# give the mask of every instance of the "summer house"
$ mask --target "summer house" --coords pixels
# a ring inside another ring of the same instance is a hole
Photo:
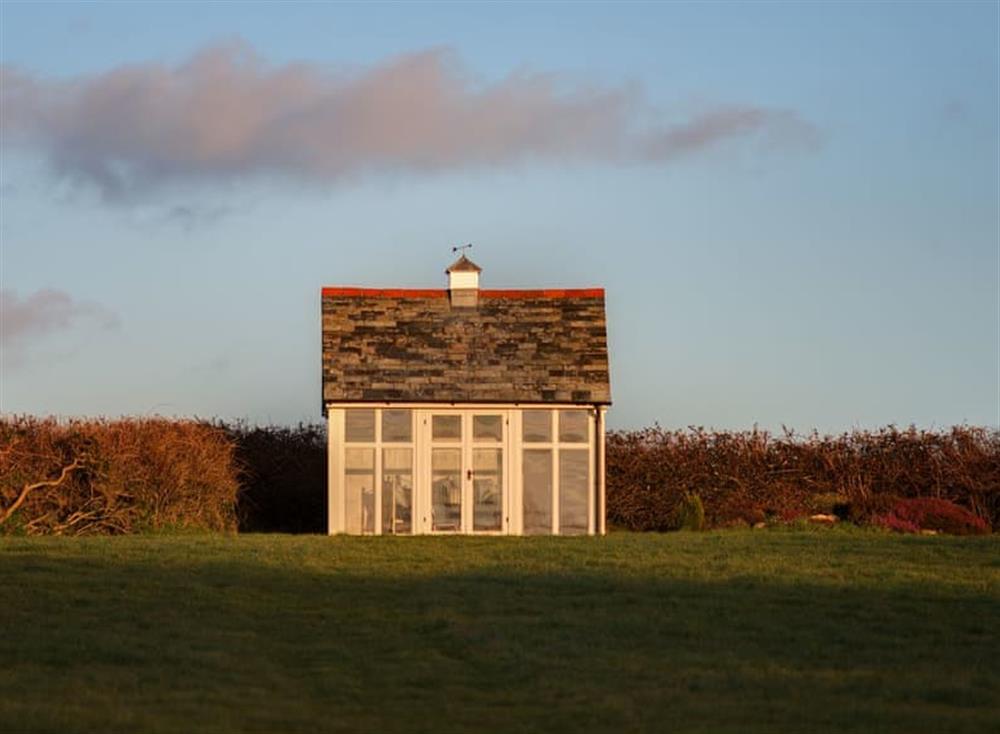
[[[322,289],[322,385],[329,440],[328,511],[330,533],[375,534],[477,533],[490,534],[601,534],[605,532],[604,430],[610,391],[603,289],[531,290],[480,290],[480,268],[463,255],[447,269],[448,289],[417,290],[331,287]]]

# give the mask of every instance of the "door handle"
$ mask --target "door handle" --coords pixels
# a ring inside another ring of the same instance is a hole
[[[473,478],[473,470],[469,469],[467,471],[467,479],[471,481]]]

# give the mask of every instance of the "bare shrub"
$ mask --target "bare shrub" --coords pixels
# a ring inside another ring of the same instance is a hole
[[[22,416],[0,418],[0,532],[71,534],[121,533],[172,528],[230,531],[236,528],[235,502],[238,486],[231,439],[220,429],[194,421],[160,419],[72,420],[66,422]]]

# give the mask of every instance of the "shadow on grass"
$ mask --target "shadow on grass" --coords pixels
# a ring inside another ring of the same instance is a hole
[[[335,562],[295,567],[296,559],[255,557],[237,561],[198,558],[196,548],[187,558],[54,557],[51,553],[17,552],[2,566],[17,572],[0,610],[0,731],[427,731],[691,731],[724,732],[805,731],[985,731],[996,722],[998,685],[995,596],[905,586],[885,589],[743,579],[720,582],[615,575],[610,569],[536,573],[498,567],[454,573],[397,573],[386,565],[361,574]]]

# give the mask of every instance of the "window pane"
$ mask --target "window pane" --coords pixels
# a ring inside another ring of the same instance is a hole
[[[525,449],[523,453],[523,530],[525,534],[550,534],[552,523],[552,454],[550,449]]]
[[[345,419],[345,441],[350,442],[375,442],[375,409],[347,409]]]
[[[461,440],[461,415],[434,415],[432,418],[432,438],[435,440]]]
[[[398,442],[407,443],[412,440],[412,430],[411,409],[382,409],[382,432],[381,441],[386,442]]]
[[[374,473],[374,450],[367,448],[347,448],[345,451],[345,467],[348,473]]]
[[[345,453],[345,529],[348,534],[374,533],[375,498],[374,491],[374,449],[347,448]]]
[[[473,436],[475,441],[502,441],[502,416],[498,415],[475,415],[473,418]]]
[[[586,533],[588,529],[589,451],[582,449],[559,450],[559,534],[575,534]]]
[[[548,410],[525,410],[522,414],[522,436],[524,442],[550,442],[552,437],[552,420],[551,422],[552,411]]]
[[[382,533],[387,534],[411,534],[412,529],[413,463],[412,448],[383,449],[382,506]]]
[[[502,495],[503,477],[502,462],[503,454],[502,449],[477,449],[473,449],[473,489],[474,505],[473,522],[474,530],[500,530],[502,526]]]
[[[436,531],[450,531],[457,532],[461,530],[461,449],[432,449],[432,529]]]
[[[588,442],[588,437],[587,425],[588,421],[587,412],[582,410],[566,410],[559,413],[559,440],[562,442]]]

